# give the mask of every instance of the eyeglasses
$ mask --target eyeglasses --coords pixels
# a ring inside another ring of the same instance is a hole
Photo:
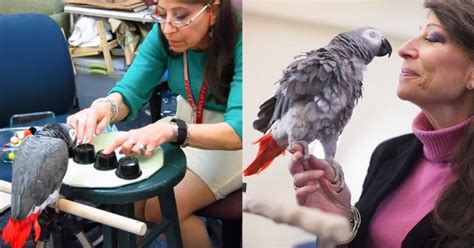
[[[179,28],[184,27],[189,25],[204,12],[207,8],[211,7],[211,5],[210,4],[206,4],[198,13],[188,20],[187,21],[179,20],[172,20],[168,22],[166,21],[166,17],[160,15],[159,13],[159,9],[157,6],[155,11],[151,16],[152,18],[162,25],[164,25],[167,23],[168,23],[174,27]]]

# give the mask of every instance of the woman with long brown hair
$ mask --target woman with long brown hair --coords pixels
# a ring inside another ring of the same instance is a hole
[[[290,166],[290,172],[293,176],[298,203],[305,206],[319,208],[326,211],[343,215],[350,219],[353,227],[351,239],[347,241],[349,247],[474,247],[474,40],[474,2],[470,0],[426,0],[424,4],[430,11],[426,22],[421,28],[419,33],[404,43],[399,50],[399,55],[404,61],[401,69],[397,94],[400,99],[409,101],[421,108],[421,112],[414,118],[412,125],[413,133],[397,137],[386,141],[379,145],[373,153],[361,196],[355,207],[350,207],[350,191],[344,185],[343,179],[333,184],[334,173],[326,161],[311,157],[307,162],[303,160],[299,146],[293,156],[294,160]]]

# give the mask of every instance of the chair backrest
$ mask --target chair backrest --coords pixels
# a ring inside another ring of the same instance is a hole
[[[27,113],[45,111],[51,111],[58,115],[65,114],[75,106],[76,90],[72,65],[66,41],[60,28],[56,22],[47,15],[36,13],[20,13],[0,15],[0,85],[1,89],[0,98],[0,128],[8,125],[9,118],[14,114]]]
[[[149,101],[150,112],[151,122],[155,122],[164,117],[161,113],[163,108],[162,104],[163,94],[165,92],[169,92],[169,88],[168,81],[164,81],[160,82],[153,90],[152,94]]]

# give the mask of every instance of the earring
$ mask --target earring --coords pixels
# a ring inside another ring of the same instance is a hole
[[[211,26],[208,32],[209,39],[210,38],[214,37],[213,36],[213,26]]]
[[[474,88],[473,84],[469,81],[466,86],[467,89],[470,90],[474,89]]]

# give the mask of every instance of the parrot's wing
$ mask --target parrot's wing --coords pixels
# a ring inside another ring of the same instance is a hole
[[[276,95],[265,102],[260,106],[257,120],[253,124],[254,128],[264,133],[271,127],[274,122],[282,117],[295,102],[311,99],[318,95],[321,95],[323,90],[335,80],[338,80],[337,75],[339,65],[336,57],[325,48],[322,48],[308,52],[299,59],[290,64],[283,73],[283,77],[278,81],[279,85]]]
[[[19,219],[23,219],[36,206],[38,206],[45,202],[49,195],[59,188],[67,169],[68,159],[68,152],[66,143],[61,139],[42,136],[29,136],[22,144],[13,163],[12,192],[12,217]]]
[[[265,133],[270,127],[273,122],[271,120],[274,115],[276,102],[277,102],[277,96],[273,96],[273,97],[264,102],[259,108],[258,117],[258,119],[253,122],[253,128],[260,131],[260,132]]]

